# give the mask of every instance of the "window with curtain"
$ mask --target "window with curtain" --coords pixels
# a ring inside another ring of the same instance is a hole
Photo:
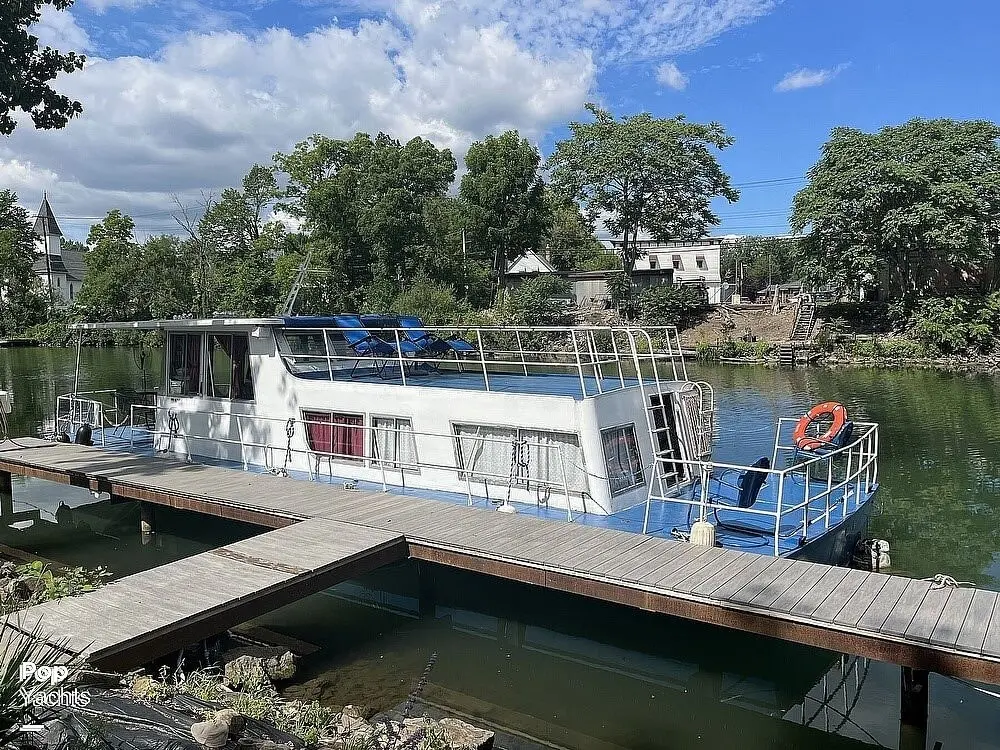
[[[637,442],[635,428],[633,424],[602,430],[601,434],[611,494],[616,495],[640,485],[644,484],[644,474]]]
[[[372,463],[376,466],[384,465],[396,469],[401,468],[405,471],[419,472],[416,444],[410,418],[379,416],[372,416],[373,433],[372,442],[372,455],[376,460]]]
[[[312,451],[342,460],[363,459],[365,455],[364,440],[364,419],[363,415],[303,410],[302,418],[306,423],[306,433],[309,446]]]
[[[471,424],[455,424],[454,428],[457,458],[461,469],[466,470],[472,478],[481,480],[486,478],[495,483],[506,484],[510,479],[515,442],[520,445],[520,461],[513,468],[515,486],[530,486],[534,483],[543,483],[558,488],[565,483],[571,492],[582,493],[588,490],[587,476],[577,434]],[[465,479],[465,470],[459,475]]]
[[[168,348],[168,393],[172,395],[199,395],[203,394],[201,370],[202,334],[180,333],[173,333],[169,335]]]
[[[249,361],[249,351],[248,336],[244,334],[211,334],[209,338],[209,392],[213,397],[240,400],[254,400],[252,374]]]

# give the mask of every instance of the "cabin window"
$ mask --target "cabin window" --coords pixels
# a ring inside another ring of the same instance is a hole
[[[577,435],[570,433],[470,424],[456,424],[454,427],[457,459],[461,470],[460,477],[506,484],[513,478],[515,485],[531,487],[536,484],[552,487],[556,491],[566,485],[571,492],[581,493],[587,490],[587,477]],[[517,446],[518,456],[513,455]]]
[[[168,394],[173,395],[202,395],[201,363],[202,343],[203,338],[202,334],[180,333],[173,333],[169,335],[168,378]]]
[[[658,261],[657,256],[653,255],[649,255],[649,267],[652,271],[658,269]]]
[[[672,255],[672,266],[674,270],[683,270],[682,260],[680,255]]]
[[[411,471],[419,471],[416,446],[410,418],[373,416],[372,456],[377,460],[373,462],[375,466],[383,466]]]
[[[344,460],[364,459],[364,415],[317,411],[302,411],[302,418],[306,423],[307,440],[311,451]]]
[[[644,477],[634,424],[621,426],[602,430],[601,434],[611,494],[616,495],[643,484]]]
[[[211,334],[209,338],[209,378],[210,392],[213,397],[240,400],[253,400],[254,396],[249,356],[248,336],[244,334]]]
[[[698,269],[705,270],[707,269],[707,264],[705,256],[699,254],[696,258],[696,264]]]
[[[283,336],[289,356],[284,357],[290,371],[294,374],[299,374],[315,372],[322,372],[329,378],[330,366],[327,359],[327,348],[322,331],[291,331],[285,330]]]

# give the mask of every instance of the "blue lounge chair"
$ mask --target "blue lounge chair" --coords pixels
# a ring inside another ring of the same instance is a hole
[[[362,358],[373,359],[375,373],[380,377],[384,377],[385,371],[389,364],[398,360],[400,356],[413,356],[419,353],[418,347],[406,340],[400,341],[398,348],[394,342],[390,343],[368,331],[359,316],[350,314],[340,314],[332,318],[343,335],[346,342],[358,357],[351,372],[352,378]]]
[[[435,356],[447,356],[453,353],[461,368],[460,359],[462,355],[468,355],[477,351],[476,346],[456,335],[444,338],[439,337],[428,331],[422,320],[416,316],[399,316],[398,322],[407,340],[416,346],[422,351]]]

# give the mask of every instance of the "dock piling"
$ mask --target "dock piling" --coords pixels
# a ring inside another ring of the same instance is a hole
[[[144,537],[149,535],[155,533],[154,516],[154,509],[151,503],[139,501],[140,519],[140,530]]]
[[[923,750],[926,745],[928,714],[928,686],[929,674],[927,670],[916,669],[903,666],[901,670],[900,697],[900,725],[899,744],[900,750]]]
[[[13,494],[12,475],[10,472],[0,471],[0,518],[8,518],[13,516]]]

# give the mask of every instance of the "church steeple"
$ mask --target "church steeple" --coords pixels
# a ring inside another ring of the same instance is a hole
[[[47,254],[56,256],[61,255],[61,242],[63,235],[57,223],[51,207],[47,199],[47,194],[43,194],[43,199],[37,214],[33,229],[34,234],[41,242]]]

